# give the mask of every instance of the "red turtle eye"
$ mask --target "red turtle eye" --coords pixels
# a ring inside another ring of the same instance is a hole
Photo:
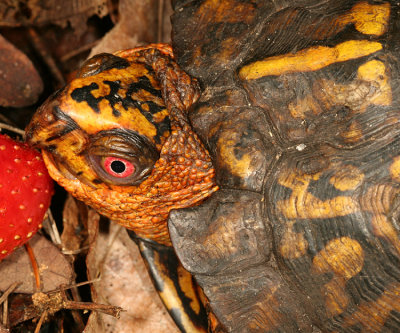
[[[131,175],[135,172],[135,167],[132,163],[127,160],[121,158],[113,157],[106,157],[104,160],[104,168],[107,173],[115,177],[121,178],[125,178]]]

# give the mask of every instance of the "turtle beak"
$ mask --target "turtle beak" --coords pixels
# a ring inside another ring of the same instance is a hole
[[[60,93],[55,93],[39,108],[26,128],[26,141],[32,146],[46,152],[47,159],[46,160],[59,170],[61,174],[67,178],[72,179],[77,178],[78,171],[82,172],[87,171],[88,166],[84,158],[80,155],[85,149],[89,140],[86,132],[82,131],[78,125],[67,113],[63,111],[60,105],[59,98]],[[87,182],[86,177],[81,177],[83,182]]]

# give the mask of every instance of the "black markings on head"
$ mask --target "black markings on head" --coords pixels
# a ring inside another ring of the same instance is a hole
[[[110,92],[107,96],[103,97],[109,102],[111,107],[112,107],[112,112],[115,117],[118,117],[122,114],[115,108],[115,104],[122,103],[123,105],[123,99],[118,93],[118,92],[121,87],[120,81],[109,81],[105,80],[107,81],[102,81],[110,87]]]
[[[79,103],[82,102],[86,102],[96,113],[100,113],[100,111],[98,107],[98,105],[103,98],[104,97],[99,97],[97,98],[93,96],[91,92],[99,88],[98,84],[94,82],[93,81],[90,85],[79,88],[74,89],[71,94],[72,99],[73,99]]]
[[[57,145],[48,145],[47,147],[46,145],[46,150],[51,153],[52,152],[53,152],[57,149]]]
[[[126,95],[132,95],[130,94],[135,93],[141,90],[144,90],[155,96],[159,98],[163,98],[162,97],[161,91],[155,88],[154,87],[147,76],[142,76],[138,78],[138,81],[131,84],[128,90],[129,94]]]
[[[128,107],[133,106],[137,108],[144,115],[148,121],[153,122],[153,117],[152,115],[165,109],[165,107],[166,106],[157,104],[152,101],[139,101],[132,98],[133,97],[131,96],[139,90],[136,85],[136,83],[131,83],[128,88],[127,92],[126,97],[123,101],[123,105],[126,110]],[[143,110],[145,109],[141,106],[147,103],[149,111]],[[156,90],[160,95],[160,91]],[[146,90],[151,93],[153,92]]]
[[[106,99],[111,107],[113,116],[117,117],[121,117],[121,110],[116,109],[116,105],[121,105],[126,110],[132,107],[136,108],[149,122],[156,125],[157,134],[155,138],[157,143],[161,143],[160,137],[167,131],[170,129],[170,122],[168,116],[159,124],[154,120],[153,115],[165,109],[165,105],[160,105],[151,100],[145,101],[140,101],[132,98],[136,93],[142,90],[146,91],[154,97],[162,99],[162,95],[160,90],[153,87],[148,77],[144,76],[140,76],[138,81],[130,83],[123,98],[118,92],[122,90],[121,81],[117,80],[113,81],[106,80],[102,83],[109,86],[110,90],[109,94],[99,97],[94,97],[91,91],[98,89],[99,87],[98,83],[93,82],[89,85],[79,88],[74,89],[71,94],[72,98],[79,103],[86,102],[92,109],[95,113],[100,113],[99,104],[103,99]],[[147,104],[147,108],[143,107]]]

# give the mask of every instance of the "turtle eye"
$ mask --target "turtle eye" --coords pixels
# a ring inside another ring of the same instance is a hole
[[[145,138],[132,131],[115,129],[114,130],[102,131],[91,138],[91,142],[85,153],[87,161],[90,166],[96,174],[98,179],[108,184],[119,186],[135,186],[141,183],[150,175],[155,164],[159,157],[159,153],[152,144]]]
[[[104,160],[103,165],[106,172],[112,176],[120,178],[124,178],[128,177],[134,173],[135,171],[135,167],[132,163],[125,159],[114,157],[105,157]]]

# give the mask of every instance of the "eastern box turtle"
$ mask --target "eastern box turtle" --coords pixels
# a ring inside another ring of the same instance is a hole
[[[68,190],[106,215],[134,230],[137,236],[173,247],[184,268],[195,276],[207,299],[211,330],[235,332],[400,332],[400,120],[400,3],[395,1],[298,0],[251,1],[175,0],[172,21],[174,62],[168,48],[161,45],[100,56],[84,65],[79,78],[49,99],[36,114],[26,131],[31,143],[43,149],[50,173]],[[197,101],[197,83],[198,79],[202,93]],[[155,257],[162,246],[153,245]],[[210,153],[205,151],[196,134]]]

